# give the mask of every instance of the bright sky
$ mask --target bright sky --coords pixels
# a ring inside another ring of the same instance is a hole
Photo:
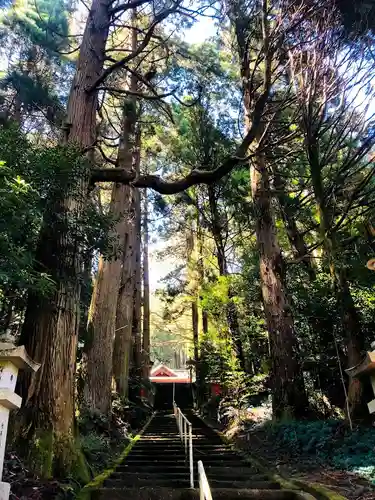
[[[185,30],[184,37],[185,41],[189,43],[201,43],[208,39],[216,34],[216,28],[214,22],[214,20],[208,17],[202,17],[199,21],[194,24],[192,28]]]
[[[149,249],[150,253],[149,260],[149,267],[150,287],[152,292],[163,286],[159,281],[175,268],[178,263],[173,257],[167,259],[159,260],[156,257],[156,253],[164,248],[169,243],[162,240],[160,240],[151,244]],[[191,29],[185,31],[184,38],[187,43],[201,43],[216,34],[216,28],[214,22],[212,19],[204,17],[199,21],[195,23]]]

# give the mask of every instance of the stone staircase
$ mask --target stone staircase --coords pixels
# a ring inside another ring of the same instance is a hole
[[[260,471],[246,463],[222,442],[218,435],[191,412],[186,415],[193,424],[193,436],[195,489],[189,489],[189,469],[174,417],[170,412],[159,412],[152,420],[142,437],[136,444],[126,459],[104,483],[100,489],[90,495],[93,500],[199,500],[197,463],[200,459],[203,463],[212,493],[213,500],[257,499],[270,500],[290,500],[300,498],[298,492],[281,490],[279,484],[270,480]]]

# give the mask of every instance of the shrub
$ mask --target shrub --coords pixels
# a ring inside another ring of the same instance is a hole
[[[351,431],[342,420],[328,420],[326,421],[306,421],[276,422],[266,423],[263,428],[269,440],[273,442],[274,446],[289,450],[290,454],[295,456],[302,455],[314,456],[321,463],[330,465],[338,469],[353,471],[375,482],[375,428],[358,427]]]
[[[88,434],[81,436],[81,440],[82,450],[88,462],[94,471],[99,471],[108,465],[111,458],[112,453],[110,441],[110,438],[93,432],[88,433]]]

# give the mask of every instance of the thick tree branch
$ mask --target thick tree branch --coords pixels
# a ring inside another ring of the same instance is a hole
[[[103,90],[107,91],[111,93],[115,93],[120,94],[129,95],[137,97],[148,100],[157,100],[172,96],[179,89],[177,88],[176,88],[169,92],[162,94],[160,94],[150,95],[125,89],[120,89],[115,87],[107,86],[102,86],[97,88],[97,90]]]
[[[127,10],[136,8],[148,2],[150,0],[133,0],[135,1],[124,3],[126,4],[121,4],[115,7],[114,7],[110,10],[110,14],[113,15],[119,12]]]
[[[135,58],[146,48],[149,43],[158,24],[164,20],[172,13],[177,10],[181,0],[178,0],[171,9],[166,9],[156,15],[143,40],[139,45],[136,50],[131,53],[105,69],[102,73],[96,80],[87,90],[88,93],[94,92],[100,84],[102,84],[110,74],[114,71],[122,67]]]
[[[238,165],[248,161],[247,152],[257,133],[262,119],[264,110],[269,94],[269,87],[266,87],[263,93],[257,102],[254,109],[252,123],[250,128],[239,147],[238,147],[234,156],[228,158],[224,163],[214,170],[208,171],[196,169],[192,170],[187,176],[173,181],[165,180],[156,175],[142,175],[137,177],[135,172],[131,172],[121,169],[93,169],[91,177],[91,183],[102,182],[114,182],[126,184],[131,184],[135,187],[153,189],[161,194],[175,194],[185,190],[194,185],[201,184],[211,184],[216,182],[229,173]]]

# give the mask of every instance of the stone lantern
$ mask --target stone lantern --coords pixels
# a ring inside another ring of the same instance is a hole
[[[10,410],[20,408],[23,399],[15,393],[15,388],[17,380],[18,372],[21,369],[27,370],[35,372],[39,369],[40,365],[32,360],[27,354],[24,346],[18,347],[10,343],[0,342],[0,500],[8,500],[10,492],[10,484],[1,481],[2,477],[7,432]]]
[[[372,351],[367,352],[364,360],[358,365],[351,368],[344,370],[348,375],[353,378],[360,378],[364,376],[369,376],[374,394],[375,396],[375,341],[371,345]],[[369,414],[375,413],[375,399],[374,399],[368,403]]]

